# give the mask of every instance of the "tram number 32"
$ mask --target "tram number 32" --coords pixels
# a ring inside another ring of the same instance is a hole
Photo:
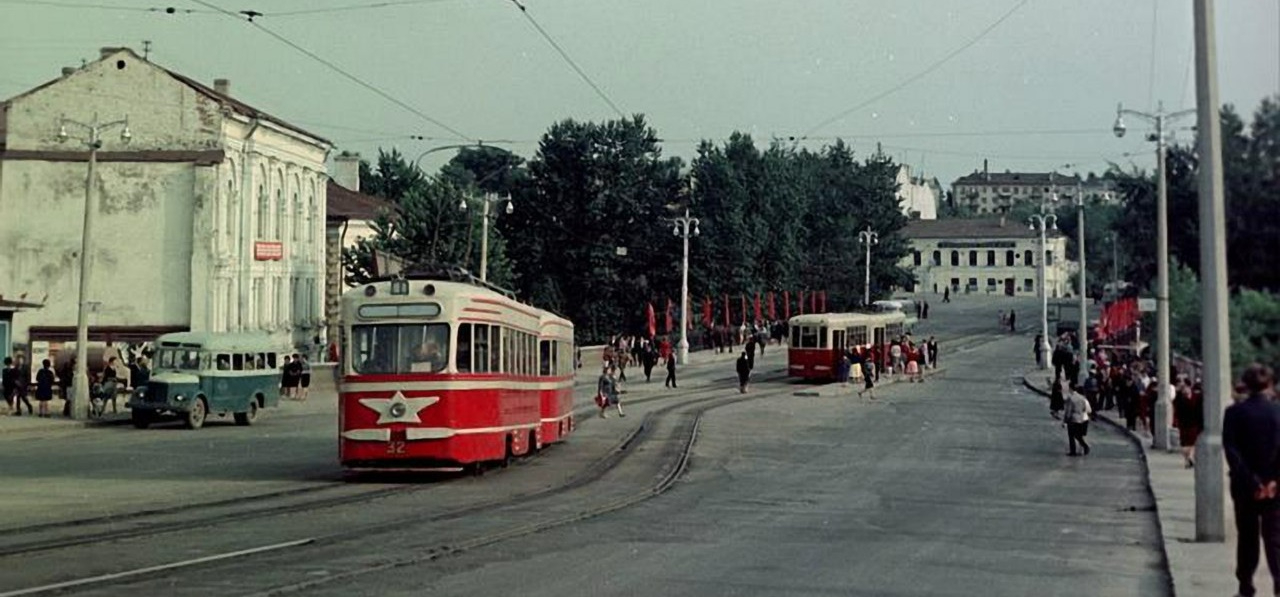
[[[387,445],[387,454],[392,455],[403,455],[406,450],[406,442],[397,440],[398,441],[390,441]]]

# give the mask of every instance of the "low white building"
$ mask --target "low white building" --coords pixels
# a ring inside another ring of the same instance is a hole
[[[122,126],[104,132],[93,183],[98,188],[89,280],[91,341],[147,342],[160,333],[179,330],[216,331],[268,330],[303,348],[324,332],[326,164],[331,142],[233,99],[225,79],[208,86],[144,60],[129,49],[103,49],[100,59],[0,104],[0,294],[46,297],[41,308],[18,312],[13,318],[13,342],[21,344],[36,341],[59,342],[74,339],[88,158],[86,129],[67,123],[68,141],[58,142],[61,116],[81,122],[128,120],[129,142],[121,138]]]
[[[907,292],[941,294],[949,287],[952,294],[976,293],[1015,296],[1039,296],[1039,233],[1023,223],[1006,221],[1002,218],[966,219],[918,220],[909,222],[902,232],[913,248],[900,264],[915,274],[917,284]],[[1050,297],[1064,297],[1070,292],[1069,277],[1075,270],[1075,263],[1065,260],[1066,238],[1056,231],[1049,231],[1044,252],[1046,286]]]
[[[933,220],[937,219],[939,206],[942,199],[941,187],[936,179],[926,179],[922,177],[913,176],[909,165],[900,165],[896,180],[898,187],[897,195],[902,213],[913,219]]]

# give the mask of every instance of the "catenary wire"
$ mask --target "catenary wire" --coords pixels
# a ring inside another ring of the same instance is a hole
[[[401,6],[438,3],[455,1],[457,0],[393,0],[387,1],[331,7],[303,9],[275,12],[264,12],[263,15],[269,17],[276,17],[299,16],[328,13],[387,8]]]
[[[801,137],[805,138],[819,130],[900,90],[923,78],[940,68],[966,50],[976,44],[1028,3],[1031,0],[1022,0],[981,31],[977,35],[927,67],[880,93],[852,107],[822,121],[808,129]]]
[[[456,136],[462,140],[469,140],[474,139],[454,128],[391,95],[385,91],[365,81],[327,60],[295,43],[258,22],[217,6],[205,0],[191,0],[191,1],[236,19],[245,21],[268,35],[334,71],[351,81],[432,124]]]
[[[608,96],[577,64],[568,54],[549,34],[528,11],[526,6],[516,0],[510,0],[538,32],[556,51],[564,60],[595,92],[621,119],[626,117],[622,110]]]
[[[135,12],[165,12],[190,14],[194,13],[213,12],[193,9],[180,9],[172,7],[161,7],[126,6],[110,4],[87,3],[53,0],[0,0],[0,4],[27,5],[46,6],[63,8],[94,9]]]

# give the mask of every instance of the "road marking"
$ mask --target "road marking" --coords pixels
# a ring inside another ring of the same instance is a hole
[[[111,581],[161,571],[192,566],[217,561],[236,558],[264,552],[289,548],[313,543],[316,538],[308,538],[299,540],[247,549],[243,550],[137,569],[34,587],[19,590],[0,593],[0,597],[15,597],[63,590],[68,588]]]

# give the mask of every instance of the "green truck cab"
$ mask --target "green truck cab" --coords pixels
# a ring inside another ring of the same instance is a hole
[[[262,409],[279,405],[280,368],[283,356],[292,352],[286,344],[269,334],[182,332],[164,335],[156,341],[152,364],[152,375],[146,385],[135,389],[128,402],[134,427],[142,429],[159,420],[175,417],[183,421],[189,429],[200,429],[210,415],[233,415],[236,425],[250,425],[255,422]]]

